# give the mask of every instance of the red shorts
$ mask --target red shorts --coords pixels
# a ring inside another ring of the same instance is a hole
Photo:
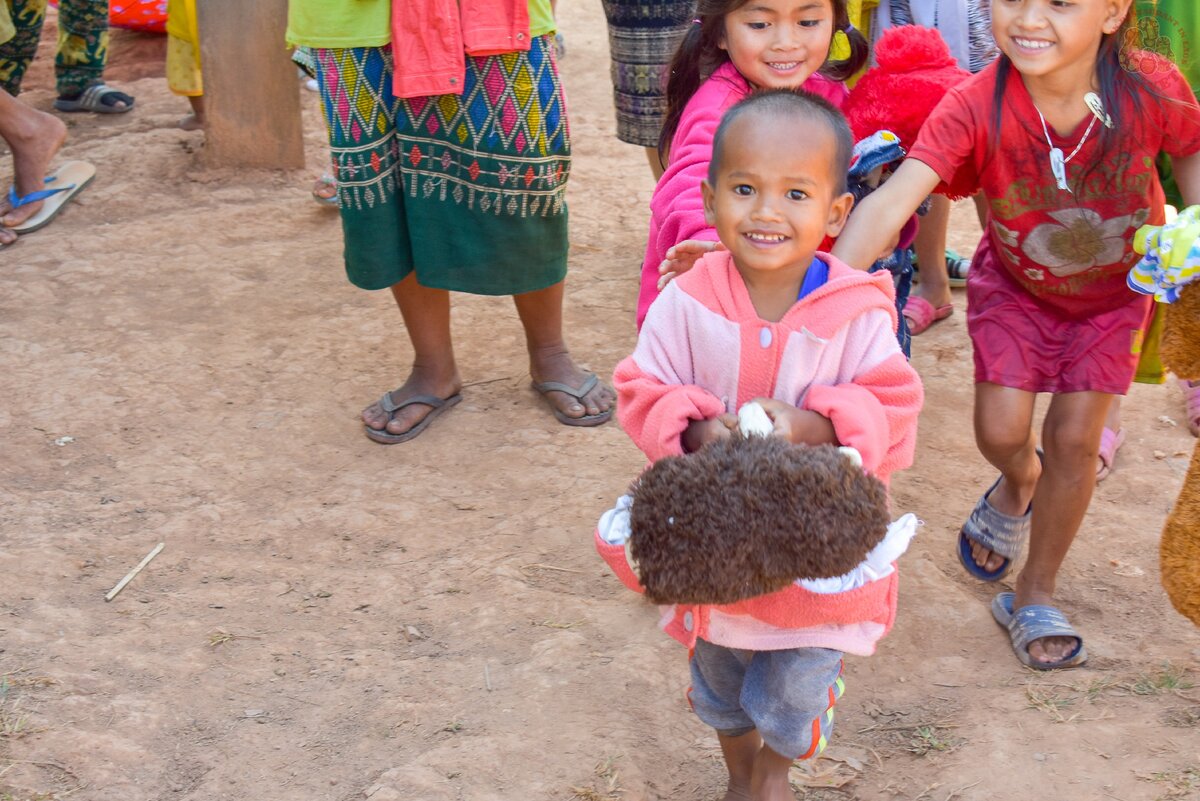
[[[991,246],[990,237],[985,235],[972,261],[968,279],[968,329],[973,345],[976,383],[986,382],[1036,393],[1065,393],[1087,391],[1126,395],[1136,371],[1143,333],[1148,327],[1153,298],[1129,292],[1129,302],[1114,310],[1074,319],[1046,307],[1010,277]]]

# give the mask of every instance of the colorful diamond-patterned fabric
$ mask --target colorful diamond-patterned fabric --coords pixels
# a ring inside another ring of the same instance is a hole
[[[391,48],[314,49],[334,168],[339,185],[347,274],[353,284],[368,289],[387,288],[415,270],[420,283],[429,287],[489,295],[516,294],[546,288],[562,280],[566,272],[567,214],[564,198],[570,163],[570,141],[564,101],[553,53],[552,36],[534,38],[530,51],[476,58],[467,56],[464,93],[401,100],[392,96]]]

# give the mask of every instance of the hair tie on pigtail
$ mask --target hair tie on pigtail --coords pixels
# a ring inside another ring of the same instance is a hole
[[[837,30],[832,37],[828,56],[828,60],[833,61],[846,61],[850,59],[852,55],[852,50],[848,36],[848,32],[855,30],[852,25],[848,24],[844,28]]]

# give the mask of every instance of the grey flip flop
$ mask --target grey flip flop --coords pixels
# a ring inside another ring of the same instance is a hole
[[[411,405],[420,404],[430,406],[431,410],[419,422],[403,433],[393,434],[384,429],[375,429],[364,424],[365,433],[371,440],[383,444],[397,444],[413,439],[432,423],[435,418],[462,400],[461,392],[444,398],[422,394],[412,396],[397,404],[392,401],[390,393],[384,393],[379,402],[382,409],[390,415],[389,421],[396,411]]]
[[[541,382],[532,382],[532,388],[545,398],[547,392],[558,391],[573,397],[582,403],[582,399],[599,383],[597,376],[589,372],[581,386],[575,388],[560,382],[551,381]],[[604,411],[594,415],[585,415],[581,417],[572,417],[559,410],[550,400],[546,399],[560,423],[570,426],[588,427],[600,425],[610,420],[615,410],[615,405]]]

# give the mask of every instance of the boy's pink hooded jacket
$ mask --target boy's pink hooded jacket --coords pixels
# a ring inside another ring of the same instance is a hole
[[[750,94],[752,88],[731,62],[726,62],[713,72],[687,103],[671,143],[667,167],[657,185],[651,200],[651,217],[649,237],[642,270],[637,312],[637,324],[640,328],[651,303],[657,296],[658,269],[669,248],[687,239],[717,241],[716,231],[705,222],[700,185],[707,177],[716,130],[725,111]],[[823,98],[839,108],[844,104],[847,94],[846,86],[815,73],[800,88]]]
[[[858,449],[867,470],[887,483],[892,471],[911,465],[923,392],[920,379],[901,353],[895,337],[897,323],[891,277],[886,271],[870,274],[853,269],[825,253],[817,255],[829,265],[829,281],[798,302],[777,324],[758,318],[743,281],[727,252],[714,252],[666,287],[646,318],[634,353],[617,366],[614,376],[620,423],[650,461],[682,453],[681,435],[691,419],[709,419],[759,397],[775,398],[830,418],[840,443]],[[778,592],[723,606],[694,605],[666,607],[662,625],[667,633],[691,647],[697,637],[732,648],[767,650],[797,647],[825,647],[868,656],[894,622],[898,573],[845,593],[821,595],[794,585]],[[622,546],[608,544],[596,532],[596,548],[628,587],[641,591]]]

